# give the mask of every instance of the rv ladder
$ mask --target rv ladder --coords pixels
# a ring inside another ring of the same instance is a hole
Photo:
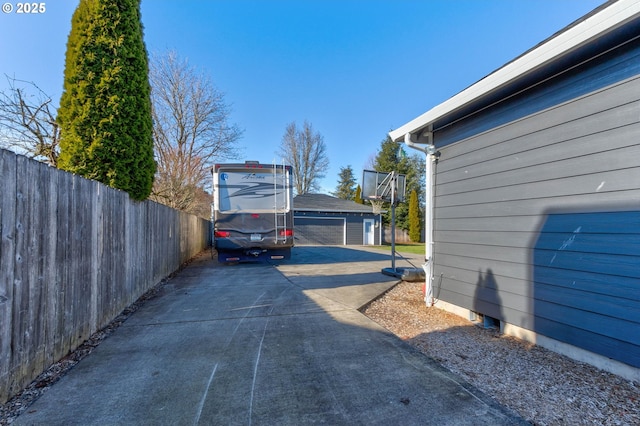
[[[278,191],[278,179],[277,166],[274,160],[273,165],[274,199],[275,238],[275,243],[285,243],[287,236],[286,229],[287,231],[287,215],[286,211],[287,203],[287,190],[288,192],[286,172],[283,158],[282,171],[281,175],[282,177],[281,187],[282,191]],[[279,192],[282,196],[282,200],[278,198]],[[279,205],[283,207],[279,210]]]

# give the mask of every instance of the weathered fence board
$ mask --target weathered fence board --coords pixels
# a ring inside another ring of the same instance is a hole
[[[56,169],[4,150],[0,150],[0,180],[2,186],[0,208],[0,402],[4,402],[49,366],[77,347],[93,333],[103,327],[145,292],[209,244],[210,222],[152,202],[134,202],[126,193]]]
[[[16,185],[16,155],[9,152],[0,150],[0,172],[2,176],[2,196],[12,201],[5,203],[0,203],[0,228],[2,238],[0,242],[0,296],[0,320],[5,326],[0,327],[0,380],[9,388],[13,374],[13,367],[11,354],[13,331],[14,276],[15,247],[16,208],[15,204],[17,190]]]

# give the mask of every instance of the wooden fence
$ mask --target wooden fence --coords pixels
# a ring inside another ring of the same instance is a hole
[[[209,244],[210,222],[152,202],[134,202],[126,193],[51,167],[4,150],[0,150],[0,234],[0,402],[4,402],[50,366],[76,348],[92,334],[102,328],[144,293]]]
[[[396,227],[395,232],[395,242],[399,244],[412,243],[409,236],[409,232]],[[383,227],[382,240],[382,244],[391,244],[392,229],[388,224]],[[424,243],[424,231],[421,231],[421,237],[420,241]]]

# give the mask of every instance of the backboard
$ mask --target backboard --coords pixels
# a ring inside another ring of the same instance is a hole
[[[395,172],[381,172],[370,170],[363,170],[363,180],[361,196],[362,200],[383,200],[389,202],[393,200],[396,202],[405,202],[406,176]]]

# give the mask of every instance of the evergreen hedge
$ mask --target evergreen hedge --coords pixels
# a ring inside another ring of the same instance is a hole
[[[421,225],[419,204],[418,199],[418,195],[416,190],[412,190],[410,195],[409,204],[409,237],[412,242],[420,242],[421,236]]]
[[[126,191],[136,200],[146,199],[151,191],[155,169],[153,150],[150,87],[148,79],[148,59],[140,16],[140,0],[81,0],[72,18],[72,25],[67,44],[63,92],[58,113],[58,120],[61,128],[60,153],[58,164],[60,168]]]

